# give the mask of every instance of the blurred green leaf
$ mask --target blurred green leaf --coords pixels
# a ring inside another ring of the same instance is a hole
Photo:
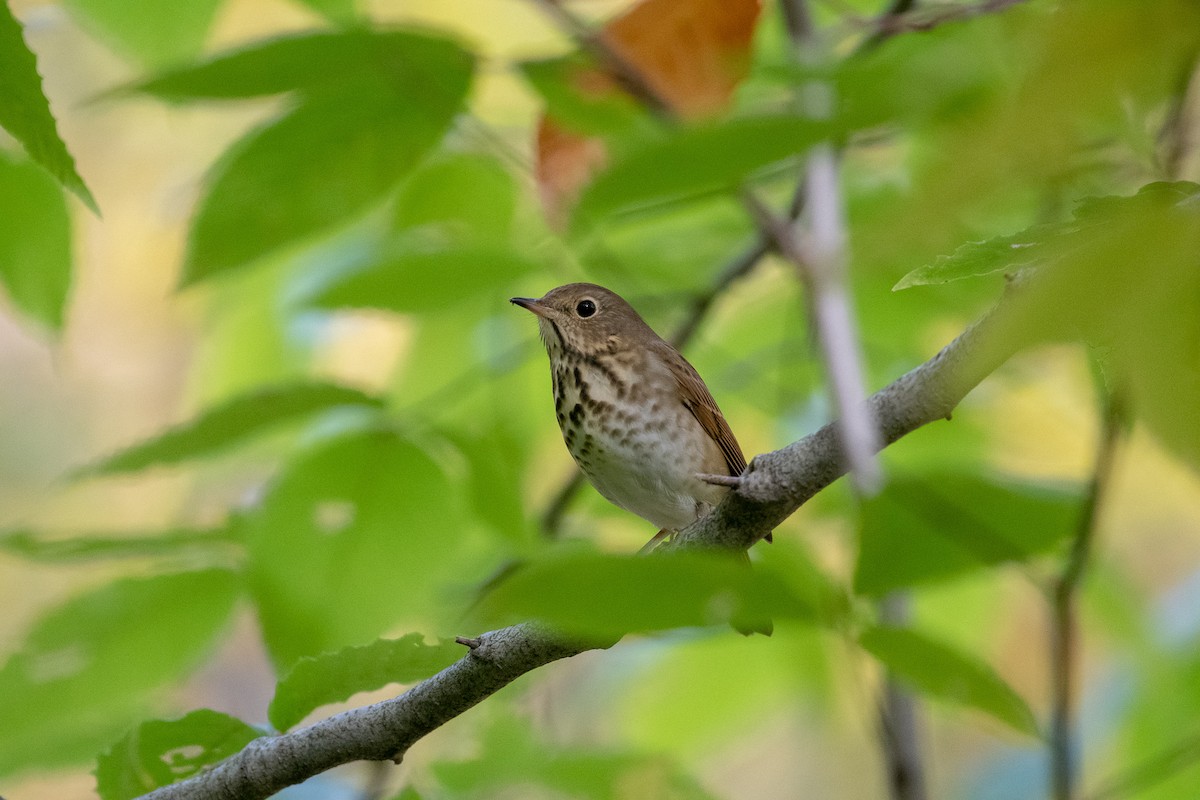
[[[410,634],[398,639],[380,639],[368,645],[347,647],[335,652],[300,659],[277,685],[268,713],[271,723],[280,731],[287,731],[319,706],[348,700],[355,693],[379,689],[390,683],[414,683],[429,677],[462,658],[467,651],[460,645],[446,640],[433,645],[425,644],[422,634]]]
[[[349,24],[357,20],[356,0],[297,0],[300,4],[310,8],[336,24]]]
[[[183,278],[187,285],[247,264],[282,247],[349,220],[383,198],[442,138],[464,98],[472,76],[470,58],[455,50],[455,60],[422,65],[437,76],[424,94],[408,94],[387,75],[343,87],[335,94],[315,96],[238,142],[220,164],[201,203],[191,231]]]
[[[319,308],[372,308],[403,312],[418,312],[449,308],[458,305],[467,297],[494,293],[520,276],[542,270],[544,266],[509,244],[472,240],[445,226],[425,226],[395,234],[376,249],[337,264],[336,271],[321,278],[309,291],[307,302]]]
[[[279,670],[286,670],[300,658],[370,642],[396,625],[421,623],[432,608],[445,605],[435,588],[458,568],[454,557],[465,537],[459,493],[440,465],[422,449],[393,430],[370,428],[341,434],[294,457],[267,492],[259,509],[247,517],[251,585],[269,651]]]
[[[653,797],[659,800],[711,800],[712,796],[660,756],[590,748],[571,748],[557,747],[534,736],[527,722],[505,717],[494,724],[485,732],[480,755],[470,760],[457,762],[442,761],[434,765],[434,772],[440,784],[456,796],[496,796],[500,789],[512,787],[530,792],[531,787],[542,787],[553,792],[554,797],[588,798],[592,800],[622,800],[629,797]]]
[[[96,203],[76,170],[74,161],[58,133],[55,120],[42,87],[42,79],[37,70],[36,58],[25,43],[20,26],[6,3],[0,3],[0,125],[21,143],[29,157],[45,169],[61,184],[73,192],[93,211],[97,210]],[[4,205],[20,208],[20,201],[15,197],[6,201]],[[20,226],[6,223],[5,228],[15,232],[22,230]],[[54,249],[60,251],[69,244],[64,241]],[[7,187],[0,187],[0,198],[7,193]],[[43,196],[45,191],[38,189],[36,195]],[[52,219],[62,215],[52,211]],[[4,219],[10,211],[6,206]],[[6,158],[0,154],[0,163]]]
[[[151,720],[141,724],[99,755],[94,773],[100,800],[132,800],[155,789],[184,779],[238,752],[251,741],[262,736],[263,732],[233,717],[207,709],[200,709],[175,720]]]
[[[1039,734],[1035,718],[1022,698],[987,665],[975,658],[912,630],[887,627],[873,627],[861,634],[859,643],[900,678],[925,694],[974,708],[990,715],[1020,732],[1033,736]]]
[[[521,73],[545,103],[545,113],[557,124],[579,134],[621,134],[630,132],[649,123],[648,115],[635,100],[613,83],[594,74],[585,80],[583,74],[585,70],[594,69],[594,62],[582,54],[577,53],[566,56],[519,63]]]
[[[1071,535],[1077,522],[1081,494],[1078,487],[1017,482],[988,475],[955,470],[892,476],[883,493],[862,503],[860,543],[853,587],[857,593],[880,597],[896,589],[951,576],[979,567],[1024,560],[1050,551]]]
[[[498,424],[477,436],[462,430],[446,432],[447,438],[457,444],[468,462],[470,474],[466,487],[466,494],[476,515],[521,550],[535,543],[536,531],[527,518],[522,500],[525,470],[529,463],[529,442],[508,428]]]
[[[452,113],[460,104],[472,67],[472,56],[451,39],[405,30],[376,31],[357,29],[347,31],[306,33],[265,40],[217,55],[199,63],[171,69],[128,86],[129,90],[147,93],[169,101],[185,101],[248,98],[300,90],[306,93],[337,93],[364,80],[384,81],[394,95],[437,114]]]
[[[117,581],[79,596],[48,613],[36,624],[21,648],[0,671],[0,776],[22,770],[70,764],[84,760],[115,739],[142,714],[153,691],[182,676],[198,664],[226,624],[240,593],[240,579],[232,572],[216,569]]]
[[[830,135],[830,127],[799,116],[778,115],[736,119],[680,129],[632,150],[603,171],[585,188],[573,213],[572,225],[577,228],[612,214],[686,196],[733,189],[753,172],[780,161],[802,154],[808,147]]]
[[[223,0],[187,0],[183,2],[161,2],[157,0],[65,0],[66,7],[86,25],[95,30],[123,53],[147,65],[160,65],[182,61],[195,55],[202,47],[213,19]]]
[[[892,36],[878,46],[869,48],[841,61],[827,78],[835,87],[842,124],[848,129],[860,129],[887,123],[902,122],[917,125],[958,119],[993,101],[1000,92],[1010,88],[1020,71],[1009,56],[1012,22],[993,16],[985,16],[960,24],[943,24],[919,35]],[[814,76],[791,64],[779,74],[793,86]]]
[[[487,625],[535,618],[567,633],[608,638],[632,632],[727,624],[757,630],[768,619],[815,619],[815,612],[793,592],[784,579],[764,569],[753,569],[730,554],[690,553],[661,553],[651,557],[569,552],[560,552],[516,569],[483,597],[476,609]]]
[[[107,475],[139,471],[148,467],[172,464],[206,456],[234,446],[271,427],[335,407],[351,405],[379,408],[381,401],[358,390],[333,384],[312,382],[265,388],[229,400],[204,412],[196,418],[171,429],[147,441],[124,450],[80,471],[81,476]]]
[[[459,226],[464,234],[489,241],[504,241],[511,233],[517,197],[517,188],[513,177],[495,158],[471,153],[442,154],[420,166],[402,185],[396,203],[395,221],[398,228],[407,229],[436,224]]]
[[[223,553],[239,544],[240,536],[232,522],[226,526],[210,529],[175,529],[160,533],[132,535],[119,537],[103,534],[86,534],[72,537],[48,536],[41,532],[26,530],[0,531],[0,550],[33,561],[52,563],[62,563],[103,559],[177,555],[183,553]]]
[[[0,218],[5,222],[0,227],[0,278],[15,305],[31,317],[55,330],[61,329],[71,280],[71,232],[68,210],[60,187],[45,171],[31,162],[12,160],[0,150]]]

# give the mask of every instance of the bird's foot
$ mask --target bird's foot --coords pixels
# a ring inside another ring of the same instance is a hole
[[[671,529],[663,528],[656,533],[654,537],[645,544],[638,552],[640,556],[656,549],[659,545],[668,540],[675,531]]]
[[[701,473],[697,473],[696,477],[703,482],[714,485],[736,488],[740,486],[742,480],[740,476],[735,476]]]

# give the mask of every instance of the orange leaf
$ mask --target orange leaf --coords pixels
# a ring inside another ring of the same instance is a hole
[[[753,33],[761,8],[761,0],[643,0],[609,22],[600,33],[603,43],[638,72],[644,81],[680,118],[693,119],[718,114],[726,107],[735,88],[747,71]],[[566,130],[547,115],[538,127],[536,176],[546,215],[560,223],[583,185],[606,162],[606,148],[601,138],[581,136]],[[582,69],[574,81],[579,91],[598,96],[616,90],[616,81],[601,68]]]

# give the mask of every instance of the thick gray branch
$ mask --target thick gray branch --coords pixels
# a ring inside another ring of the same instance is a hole
[[[522,675],[543,665],[605,644],[570,642],[531,622],[484,634],[460,661],[395,698],[342,713],[293,733],[261,738],[211,770],[144,796],[156,800],[258,800],[338,765],[358,760],[400,759],[412,744]],[[763,537],[810,498],[846,472],[834,423],[784,448],[755,458],[738,488],[715,511],[676,536],[675,546],[746,549]],[[1020,296],[1011,297],[931,359],[867,399],[887,444],[928,423],[948,417],[961,398],[1021,346]]]

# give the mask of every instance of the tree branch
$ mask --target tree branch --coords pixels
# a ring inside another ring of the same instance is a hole
[[[551,662],[610,644],[566,639],[532,622],[483,634],[461,660],[395,698],[345,712],[289,734],[260,738],[208,771],[144,795],[152,800],[259,800],[335,766],[357,760],[399,760],[415,742],[526,673]],[[739,485],[716,510],[680,533],[672,543],[672,547],[745,549],[763,537],[810,498],[846,472],[834,422],[783,449],[755,457]],[[1010,288],[1010,296],[931,359],[867,399],[888,444],[931,422],[948,417],[955,406],[975,386],[1026,343],[1020,332],[1031,304],[1020,302],[1020,288]]]

